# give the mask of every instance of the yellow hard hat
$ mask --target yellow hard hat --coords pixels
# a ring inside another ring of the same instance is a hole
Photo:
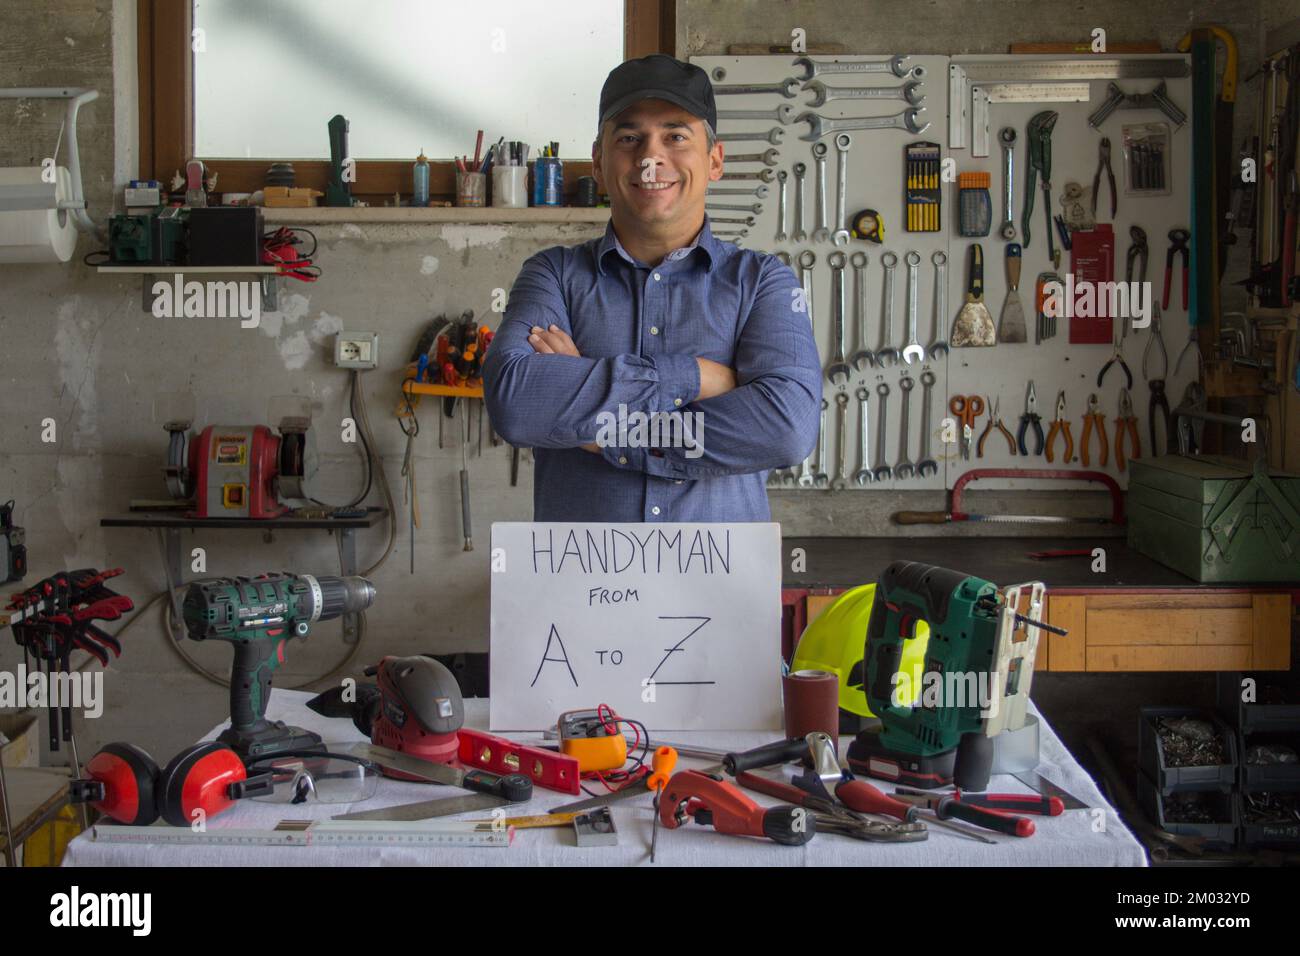
[[[865,689],[866,675],[863,653],[876,587],[874,582],[845,591],[806,628],[799,640],[791,664],[791,671],[820,670],[837,674],[839,683],[839,705],[841,709],[862,716],[874,716],[868,707]],[[900,670],[911,678],[907,687],[915,689],[908,704],[914,704],[921,694],[929,627],[925,621],[917,621],[915,638],[904,642]]]

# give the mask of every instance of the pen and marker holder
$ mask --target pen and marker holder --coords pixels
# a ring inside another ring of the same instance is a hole
[[[476,172],[464,172],[457,170],[456,175],[456,206],[461,207],[482,207],[486,205],[486,194],[487,178],[484,173]]]
[[[528,198],[528,169],[524,166],[494,166],[492,170],[492,206],[504,208],[525,208],[529,205]]]

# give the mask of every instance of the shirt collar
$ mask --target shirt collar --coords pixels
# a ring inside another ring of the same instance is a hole
[[[673,262],[684,258],[699,248],[704,256],[706,269],[710,270],[720,254],[720,242],[713,237],[707,213],[702,228],[689,245],[672,251],[665,256],[664,262]],[[631,264],[644,267],[627,252],[617,238],[611,220],[608,224],[604,235],[598,244],[596,252],[597,268],[601,275],[605,274],[604,262],[607,255],[612,251]]]

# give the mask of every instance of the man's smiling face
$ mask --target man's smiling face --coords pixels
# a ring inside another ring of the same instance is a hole
[[[722,176],[723,146],[717,143],[710,149],[705,121],[680,107],[662,100],[641,100],[604,124],[600,138],[593,148],[593,175],[599,188],[608,194],[615,214],[657,230],[697,226],[702,221],[708,183]]]

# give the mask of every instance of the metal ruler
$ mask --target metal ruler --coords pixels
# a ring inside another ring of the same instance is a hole
[[[990,156],[990,123],[989,104],[995,103],[1088,102],[1091,97],[1090,84],[1086,82],[1076,83],[995,83],[974,85],[970,86],[970,110],[972,133],[972,157],[984,157]]]
[[[479,830],[471,823],[405,824],[382,821],[359,821],[347,822],[299,820],[285,820],[273,829],[213,829],[197,832],[188,828],[159,825],[136,827],[121,825],[95,825],[90,828],[90,839],[96,842],[157,845],[248,846],[352,846],[365,845],[452,846],[508,846],[513,836],[513,829]]]
[[[969,116],[967,105],[971,83],[1055,82],[1125,79],[1178,78],[1188,76],[1190,69],[1186,57],[1159,57],[1144,59],[1125,59],[1097,56],[1079,59],[1013,59],[950,63],[949,68],[949,148],[964,148],[966,123]]]
[[[358,811],[332,816],[334,821],[379,821],[404,822],[424,820],[506,805],[508,801],[504,798],[482,793],[478,793],[436,799],[375,809]]]

